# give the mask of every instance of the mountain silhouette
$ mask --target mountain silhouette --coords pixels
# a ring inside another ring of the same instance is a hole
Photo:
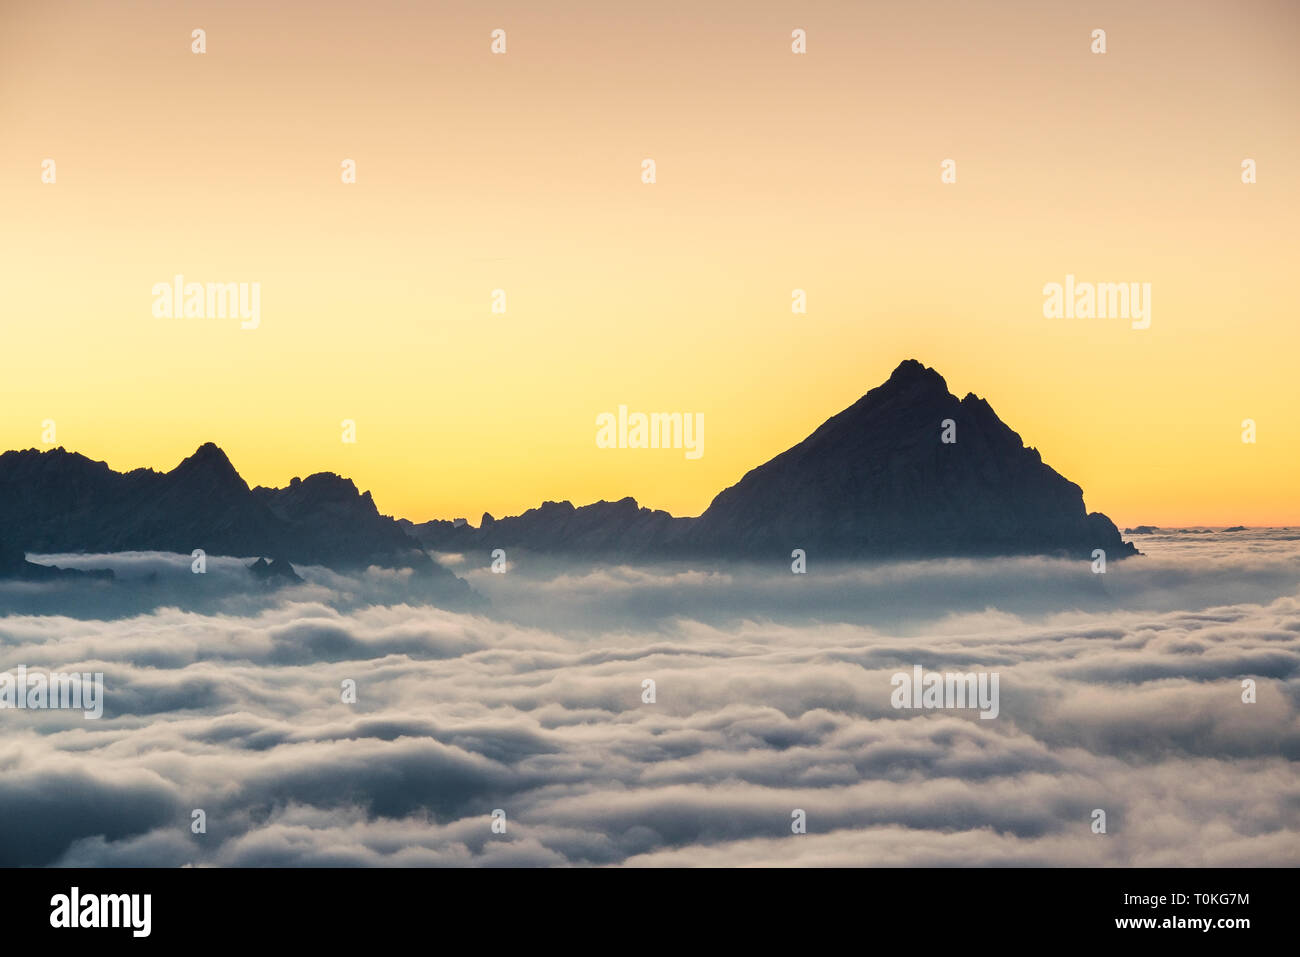
[[[420,550],[473,551],[518,547],[542,553],[619,560],[704,557],[763,560],[803,548],[811,557],[880,558],[1036,554],[1088,557],[1100,547],[1111,560],[1137,553],[1105,515],[1085,511],[1082,490],[1049,467],[974,393],[957,400],[937,372],[910,358],[899,365],[887,381],[826,422],[803,441],[750,472],[720,493],[699,518],[681,518],[639,506],[632,497],[577,507],[568,502],[547,502],[518,516],[499,519],[485,513],[478,528],[462,522],[436,521],[416,525],[381,515],[369,492],[360,493],[352,481],[329,472],[294,479],[284,488],[249,487],[219,446],[207,442],[168,473],[142,469],[121,473],[75,452],[29,450],[0,453],[0,575],[48,575],[20,558],[24,552],[110,552],[144,550],[264,557],[252,570],[258,578],[285,581],[297,576],[290,563],[345,569],[369,566],[411,568],[444,583],[469,588]]]
[[[986,401],[972,394],[958,400],[937,371],[911,359],[901,362],[887,381],[823,424],[802,442],[746,474],[738,483],[718,494],[704,514],[691,520],[639,507],[631,498],[576,508],[567,502],[548,502],[517,517],[497,519],[485,514],[479,528],[445,521],[406,526],[430,549],[453,551],[519,546],[540,552],[611,555],[619,558],[705,556],[758,559],[789,555],[795,547],[824,558],[871,558],[1043,554],[1089,557],[1099,547],[1110,560],[1137,553],[1105,515],[1085,511],[1082,489],[1053,470],[1000,419]]]
[[[370,566],[409,568],[446,584],[465,585],[448,571],[435,564],[392,518],[380,515],[369,493],[360,494],[352,482],[329,472],[293,479],[287,488],[249,488],[220,447],[207,442],[168,473],[143,468],[120,474],[102,463],[63,449],[11,451],[0,455],[0,553],[9,557],[0,563],[0,574],[20,569],[14,556],[23,552],[73,552],[88,553],[151,550],[186,553],[200,548],[210,555],[269,556],[273,572],[285,579],[294,574],[289,562],[348,570]]]
[[[683,551],[685,535],[695,519],[673,517],[665,511],[640,507],[632,497],[614,502],[603,501],[576,508],[569,502],[547,502],[518,516],[496,519],[484,512],[479,528],[440,519],[417,525],[403,520],[402,525],[427,547],[450,552],[482,548],[517,547],[560,554],[605,556],[615,554],[626,560],[661,557],[665,552]]]

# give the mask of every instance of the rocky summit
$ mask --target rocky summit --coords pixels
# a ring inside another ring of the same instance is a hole
[[[1087,557],[1098,547],[1112,560],[1137,553],[1104,514],[1086,512],[1081,488],[1052,469],[1001,420],[987,402],[971,393],[958,400],[937,371],[911,359],[901,362],[887,381],[823,424],[803,441],[753,470],[718,495],[702,515],[691,520],[640,507],[631,498],[576,508],[568,502],[548,503],[514,518],[485,517],[478,528],[441,521],[408,527],[430,548],[461,551],[516,546],[542,552],[622,558],[711,556],[764,560],[802,548],[810,555],[846,559],[1039,554]]]

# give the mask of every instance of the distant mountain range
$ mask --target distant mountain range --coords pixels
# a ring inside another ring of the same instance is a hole
[[[0,576],[47,577],[52,573],[23,560],[23,552],[109,552],[143,550],[268,557],[251,571],[263,581],[294,581],[293,562],[347,569],[373,565],[409,569],[464,585],[421,550],[491,553],[491,549],[516,547],[563,556],[620,560],[702,557],[768,561],[801,549],[820,558],[881,558],[980,555],[1055,554],[1086,557],[1100,547],[1110,560],[1137,553],[1105,515],[1085,512],[1081,488],[1054,471],[976,395],[956,399],[938,372],[907,359],[885,381],[792,448],[746,474],[737,484],[721,492],[699,518],[680,518],[641,507],[631,498],[576,508],[568,502],[549,502],[518,516],[498,520],[485,513],[479,527],[444,520],[415,524],[380,515],[369,492],[360,493],[352,481],[328,472],[293,479],[286,488],[249,488],[219,447],[207,442],[168,473],[139,469],[124,473],[63,448],[0,453]]]
[[[327,472],[293,479],[286,488],[249,487],[220,448],[207,442],[168,473],[143,468],[120,474],[102,463],[63,449],[12,451],[0,455],[0,575],[31,577],[41,574],[17,564],[23,552],[106,552],[156,550],[189,554],[198,548],[211,555],[271,557],[252,568],[253,576],[263,580],[293,581],[292,562],[346,569],[370,566],[412,568],[430,577],[456,582],[455,576],[432,561],[392,518],[380,515],[369,492],[359,493],[352,481]]]
[[[959,401],[940,374],[915,360],[905,360],[886,382],[822,425],[802,442],[746,474],[737,484],[721,492],[699,518],[679,518],[638,506],[632,497],[575,508],[570,502],[548,502],[519,516],[497,519],[485,513],[479,526],[445,521],[403,523],[428,549],[480,553],[513,546],[541,552],[626,558],[710,556],[764,560],[788,555],[796,547],[823,558],[867,558],[1039,554],[1087,557],[1098,547],[1111,559],[1137,554],[1106,515],[1086,512],[1081,488],[1058,474],[999,419],[987,402],[971,393]],[[951,420],[948,443],[942,441],[945,420]]]

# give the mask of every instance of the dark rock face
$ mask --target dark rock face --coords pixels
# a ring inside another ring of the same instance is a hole
[[[369,491],[360,493],[352,481],[331,473],[318,473],[303,479],[294,478],[287,487],[280,489],[257,487],[252,490],[253,499],[271,515],[275,523],[290,528],[291,547],[273,550],[276,555],[301,562],[308,561],[339,568],[373,564],[385,567],[412,567],[423,570],[433,563],[419,549],[419,543],[409,536],[393,518],[380,515]]]
[[[415,542],[392,518],[380,515],[369,493],[360,494],[351,481],[326,472],[294,481],[285,489],[249,488],[221,449],[208,442],[168,473],[144,469],[123,473],[64,449],[12,451],[0,455],[0,540],[12,549],[48,552],[104,552],[150,550],[189,553],[198,547],[213,555],[273,555],[281,560],[346,569],[373,565],[410,569],[463,586],[451,573],[434,564]]]
[[[1084,557],[1101,547],[1109,560],[1137,553],[1105,515],[1086,512],[1081,489],[1051,469],[975,394],[957,400],[937,371],[907,359],[886,382],[825,423],[802,442],[745,475],[737,484],[721,492],[698,519],[681,519],[639,507],[632,499],[575,508],[569,503],[547,503],[518,517],[495,520],[487,514],[478,530],[441,521],[412,527],[427,547],[451,550],[520,546],[539,551],[635,558],[645,556],[706,556],[764,559],[800,548],[824,558],[880,558],[979,555],[1056,554]],[[953,420],[956,442],[941,442],[944,420]]]
[[[747,474],[734,486],[720,493],[691,529],[688,544],[705,552],[770,552],[798,547],[833,557],[1024,554],[1029,553],[1089,555],[1094,548],[1103,548],[1110,559],[1135,553],[1104,514],[1085,512],[1081,488],[1059,475],[998,418],[988,403],[971,393],[958,401],[937,372],[909,359],[898,366],[889,380],[831,419],[801,443]],[[955,443],[941,442],[944,420],[953,422]]]

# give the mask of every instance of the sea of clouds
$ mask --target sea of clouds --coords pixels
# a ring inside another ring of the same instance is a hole
[[[766,565],[567,566],[520,553],[497,575],[472,556],[440,556],[488,601],[474,612],[439,609],[410,574],[376,569],[351,575],[300,567],[305,584],[269,591],[251,584],[240,560],[209,557],[206,575],[192,575],[188,556],[133,553],[105,556],[28,556],[65,567],[114,567],[116,582],[0,582],[0,667],[104,673],[104,717],[89,721],[78,711],[0,711],[0,864],[11,865],[1290,865],[1300,864],[1300,529],[1137,536],[1143,555],[1092,573],[1090,563],[1037,558],[830,566],[809,555],[807,575],[794,575],[783,556]],[[890,677],[919,665],[927,670],[999,673],[999,717],[981,721],[976,711],[894,709]],[[1257,703],[1242,703],[1242,679],[1256,681]],[[791,833],[793,810],[806,812],[807,834]],[[206,833],[191,833],[193,810],[206,812]],[[1092,832],[1093,810],[1106,811],[1107,833]],[[356,704],[341,701],[344,681],[356,682]],[[495,809],[506,812],[506,833],[491,830]],[[643,703],[643,680],[655,681],[656,702]]]

